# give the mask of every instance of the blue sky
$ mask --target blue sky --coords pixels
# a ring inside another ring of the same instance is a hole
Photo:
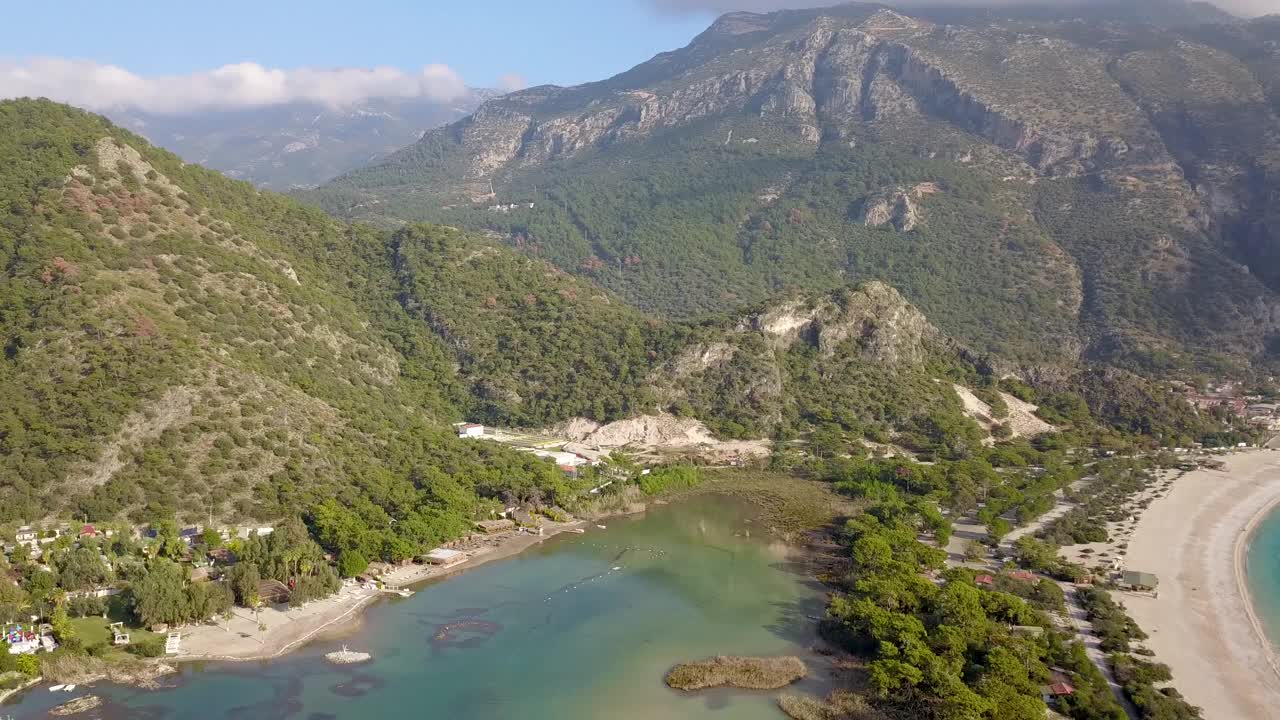
[[[162,2],[138,0],[49,0],[31,3],[8,3],[0,33],[0,54],[10,63],[37,56],[80,59],[119,66],[140,76],[179,75],[247,61],[271,68],[392,66],[411,71],[431,63],[447,64],[471,86],[495,86],[502,75],[519,74],[532,83],[574,84],[615,74],[661,51],[683,46],[714,18],[710,12],[673,13],[658,11],[650,0],[475,0],[471,2],[420,0],[231,0]]]

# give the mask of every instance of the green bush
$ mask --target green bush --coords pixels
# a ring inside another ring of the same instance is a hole
[[[672,491],[693,488],[701,481],[700,472],[694,465],[679,465],[655,468],[646,475],[642,475],[639,479],[639,486],[643,493],[650,496]]]

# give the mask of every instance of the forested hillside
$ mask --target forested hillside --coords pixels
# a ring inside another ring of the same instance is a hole
[[[358,507],[373,526],[407,536],[417,545],[459,533],[482,496],[521,486],[557,487],[564,477],[544,462],[490,445],[458,443],[446,430],[465,391],[455,380],[448,348],[400,307],[387,247],[379,234],[338,223],[286,200],[187,164],[92,115],[41,100],[0,103],[0,189],[5,210],[0,229],[6,276],[0,286],[0,326],[6,355],[0,365],[0,455],[4,522],[66,514],[101,520],[125,514],[140,521],[183,511],[195,516],[274,518],[299,512],[320,499],[334,497]],[[440,492],[440,482],[457,486],[458,492]]]
[[[851,283],[880,279],[897,288],[945,332],[982,351],[1038,365],[1100,360],[1144,372],[1274,363],[1280,331],[1280,288],[1272,271],[1277,245],[1270,228],[1280,147],[1276,67],[1268,21],[1223,25],[1224,16],[1189,7],[1169,29],[1096,6],[1081,20],[1062,12],[939,11],[911,16],[857,3],[819,10],[727,14],[690,44],[607,80],[571,88],[533,88],[489,101],[470,117],[434,132],[390,158],[339,178],[305,197],[336,213],[388,224],[425,219],[496,232],[510,246],[594,281],[656,316],[681,319],[710,317],[793,290],[826,291]]]

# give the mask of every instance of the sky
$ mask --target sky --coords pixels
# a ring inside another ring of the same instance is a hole
[[[358,0],[218,0],[214,2],[161,2],[157,0],[49,0],[8,5],[0,32],[0,97],[44,96],[101,111],[129,108],[168,113],[256,107],[302,100],[341,106],[370,97],[425,97],[445,103],[466,93],[467,86],[513,90],[543,83],[569,85],[610,77],[661,52],[684,46],[722,11],[738,9],[759,11],[822,4],[824,0]],[[1238,12],[1255,14],[1274,9],[1280,0],[1217,0]],[[1013,0],[886,0],[891,3],[946,3],[1005,2]]]
[[[198,109],[228,101],[252,106],[273,99],[328,99],[326,87],[336,85],[334,103],[366,87],[391,95],[420,94],[445,99],[463,85],[508,89],[546,83],[568,85],[609,77],[664,51],[684,46],[715,17],[712,11],[666,12],[649,0],[306,0],[218,0],[214,2],[160,2],[156,0],[57,0],[7,4],[0,30],[0,97],[40,93],[105,110],[117,98],[128,97],[154,111],[173,111],[178,103]],[[378,70],[330,78],[322,73],[336,68]]]

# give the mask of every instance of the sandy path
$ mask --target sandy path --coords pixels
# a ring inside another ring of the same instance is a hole
[[[1115,594],[1150,637],[1146,643],[1173,671],[1175,687],[1193,704],[1202,707],[1207,720],[1262,720],[1275,717],[1274,709],[1280,706],[1280,673],[1276,669],[1276,653],[1263,637],[1245,596],[1242,560],[1248,531],[1280,500],[1280,452],[1256,451],[1228,456],[1224,471],[1198,470],[1178,480],[1168,495],[1155,501],[1142,515],[1129,548],[1125,569],[1155,572],[1160,580],[1158,598],[1126,593]]]

